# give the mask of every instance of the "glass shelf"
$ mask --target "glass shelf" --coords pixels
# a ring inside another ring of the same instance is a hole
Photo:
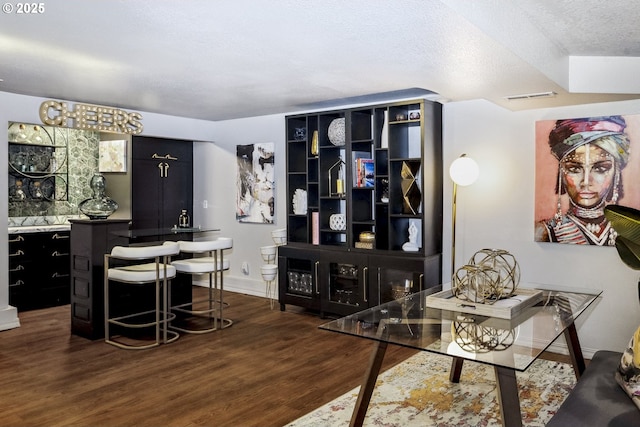
[[[21,212],[31,206],[40,214],[44,202],[67,201],[68,195],[67,146],[55,140],[55,133],[53,129],[40,125],[10,122],[8,129],[8,190],[10,206],[10,216],[17,212],[12,212],[11,207],[20,207]]]

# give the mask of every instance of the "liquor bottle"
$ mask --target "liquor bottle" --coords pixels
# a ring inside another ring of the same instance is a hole
[[[180,214],[178,224],[180,228],[188,228],[190,223],[189,215],[187,214],[187,210],[183,209]]]

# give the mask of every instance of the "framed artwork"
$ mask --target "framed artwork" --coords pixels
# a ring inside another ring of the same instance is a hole
[[[536,157],[534,232],[535,241],[544,242],[605,246],[615,246],[615,232],[604,215],[604,208],[611,203],[640,209],[640,115],[613,115],[604,116],[540,121],[536,122]]]
[[[275,216],[274,195],[275,184],[274,177],[274,143],[258,143],[254,144],[237,146],[237,191],[236,218],[239,223],[258,223],[273,224]]]
[[[127,149],[126,140],[108,140],[102,141],[99,141],[99,155],[98,166],[99,172],[127,172],[127,161],[126,157]]]

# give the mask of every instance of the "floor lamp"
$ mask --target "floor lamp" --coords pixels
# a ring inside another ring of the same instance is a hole
[[[476,162],[465,154],[462,154],[461,156],[452,162],[449,171],[450,176],[453,182],[452,209],[452,231],[451,264],[451,282],[453,287],[453,278],[455,271],[455,252],[456,230],[456,209],[457,187],[460,186],[467,186],[472,184],[477,180],[479,173],[479,168]]]

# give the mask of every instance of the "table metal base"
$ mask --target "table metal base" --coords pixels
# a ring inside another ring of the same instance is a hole
[[[515,369],[498,366],[494,366],[497,386],[497,393],[502,425],[510,427],[522,427],[522,420],[516,375]],[[364,378],[354,409],[350,422],[350,427],[362,427],[382,364],[388,344],[383,341],[375,341],[374,346]],[[579,342],[575,325],[573,322],[565,329],[564,333],[575,374],[578,380],[585,369],[585,363]],[[459,357],[453,357],[450,375],[450,382],[459,382],[464,359]]]

